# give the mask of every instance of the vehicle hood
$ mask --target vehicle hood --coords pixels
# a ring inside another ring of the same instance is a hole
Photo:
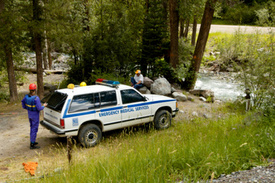
[[[160,101],[165,100],[173,100],[171,101],[175,100],[176,102],[176,99],[173,99],[173,98],[161,95],[151,94],[146,94],[143,96],[148,97],[146,98],[150,101],[158,101],[162,100]]]

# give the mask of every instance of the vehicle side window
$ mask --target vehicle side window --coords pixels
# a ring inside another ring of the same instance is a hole
[[[100,95],[100,101],[101,107],[106,106],[115,105],[117,104],[116,91],[108,91],[106,92],[101,92]]]
[[[95,94],[84,94],[86,95],[82,95],[74,96],[70,107],[69,112],[74,112],[86,110],[92,109],[96,107],[94,100],[94,95],[97,95]]]
[[[132,103],[136,102],[145,101],[144,97],[142,96],[134,90],[130,89],[126,90],[121,90],[121,95],[123,104]]]

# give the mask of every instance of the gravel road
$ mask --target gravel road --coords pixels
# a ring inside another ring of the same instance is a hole
[[[255,32],[264,33],[269,33],[271,30],[274,34],[275,30],[275,27],[263,27],[251,26],[247,26],[229,25],[214,25],[212,24],[211,26],[210,33],[218,32],[229,33],[234,33],[239,30],[245,33],[257,33]],[[200,24],[197,27],[197,32],[199,32]]]
[[[217,179],[213,180],[213,183],[230,183],[228,182],[235,183],[251,183],[255,182],[262,183],[274,183],[275,181],[275,159],[271,160],[269,160],[270,163],[271,164],[265,167],[261,166],[255,167],[250,170],[239,171],[237,172],[232,172],[231,174],[227,175],[223,174]]]

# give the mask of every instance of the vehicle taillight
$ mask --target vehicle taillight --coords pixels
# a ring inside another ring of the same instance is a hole
[[[60,119],[60,124],[61,128],[63,128],[64,130],[65,126],[64,119]]]
[[[178,102],[176,102],[176,108],[178,108]]]

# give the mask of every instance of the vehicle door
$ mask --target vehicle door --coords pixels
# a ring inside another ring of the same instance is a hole
[[[121,111],[122,127],[124,127],[142,123],[147,122],[148,122],[152,119],[151,112],[151,106],[144,96],[143,96],[135,90],[133,89],[126,89],[120,91],[122,100],[122,107]]]
[[[100,98],[100,109],[96,110],[96,115],[98,119],[102,122],[103,122],[103,131],[113,130],[114,129],[121,128],[121,117],[120,112],[119,110],[123,107],[116,105],[118,104],[117,99],[116,91],[114,90],[110,91],[99,92]]]

